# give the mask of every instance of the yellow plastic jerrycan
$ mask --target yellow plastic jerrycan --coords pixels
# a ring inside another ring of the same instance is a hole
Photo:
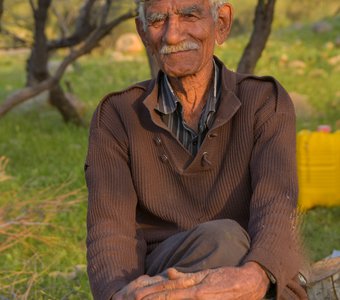
[[[324,132],[314,132],[303,130],[297,134],[297,159],[298,167],[299,189],[299,209],[306,210],[315,206],[331,206],[340,205],[340,130],[334,133]]]

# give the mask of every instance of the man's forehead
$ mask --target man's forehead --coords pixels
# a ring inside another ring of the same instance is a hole
[[[177,9],[189,7],[201,7],[201,8],[209,6],[209,0],[145,0],[145,7],[147,10],[170,9]]]

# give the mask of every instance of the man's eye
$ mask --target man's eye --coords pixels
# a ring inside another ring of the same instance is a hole
[[[196,15],[192,14],[185,14],[182,16],[184,20],[193,21],[197,20],[198,18]]]
[[[163,25],[165,21],[165,18],[153,18],[148,20],[148,25],[150,26],[157,27]]]

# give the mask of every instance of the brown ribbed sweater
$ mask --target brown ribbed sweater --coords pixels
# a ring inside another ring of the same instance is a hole
[[[294,220],[297,197],[297,183],[295,153],[295,118],[293,106],[286,92],[275,80],[269,77],[260,78],[233,73],[223,66],[221,75],[222,85],[222,94],[214,123],[195,157],[190,154],[170,132],[154,109],[157,103],[158,87],[155,80],[135,85],[122,92],[108,94],[98,107],[91,123],[88,153],[85,166],[87,183],[89,192],[87,249],[88,273],[94,298],[104,300],[108,299],[117,291],[144,272],[145,255],[162,241],[177,232],[189,229],[200,223],[210,220],[228,218],[235,220],[248,231],[251,238],[251,248],[243,262],[256,261],[271,272],[277,280],[277,296],[292,299],[305,297],[303,291],[291,279],[297,274],[300,260],[294,236]]]

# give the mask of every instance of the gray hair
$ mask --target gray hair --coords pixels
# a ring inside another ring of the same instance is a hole
[[[135,0],[137,4],[138,8],[138,17],[140,20],[142,22],[144,31],[146,31],[147,27],[147,25],[145,13],[145,0]],[[228,2],[228,0],[209,0],[211,7],[211,12],[214,19],[216,21],[218,17],[218,15],[217,11],[219,7]]]

